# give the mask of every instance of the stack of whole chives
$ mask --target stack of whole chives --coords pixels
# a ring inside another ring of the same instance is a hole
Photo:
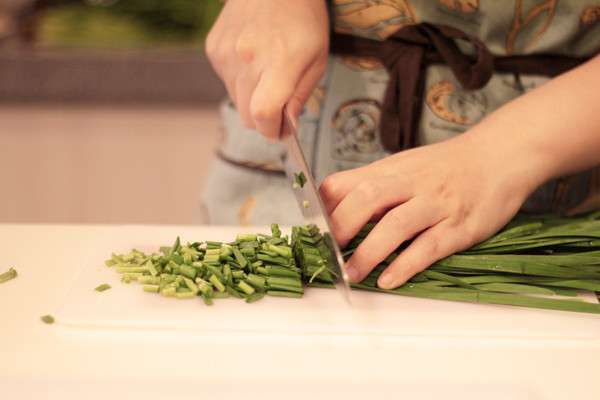
[[[329,250],[324,242],[324,238],[315,225],[308,225],[306,226],[296,226],[292,228],[292,244],[297,264],[301,266],[302,270],[303,279],[309,286],[318,287],[334,287],[334,278],[330,266],[330,259],[331,255]]]
[[[201,297],[209,306],[215,298],[233,297],[243,299],[250,303],[262,299],[265,294],[282,297],[302,297],[303,287],[300,271],[296,266],[292,250],[286,237],[282,238],[278,225],[272,225],[272,236],[251,234],[239,235],[234,243],[224,243],[211,241],[181,245],[179,237],[171,247],[161,247],[160,252],[147,255],[135,249],[124,255],[113,254],[105,264],[110,267],[114,266],[117,272],[122,274],[122,281],[126,283],[136,281],[142,284],[144,291],[182,299]]]
[[[575,296],[581,291],[600,293],[600,221],[597,213],[587,217],[575,219],[546,218],[539,220],[518,218],[495,236],[465,252],[441,260],[422,273],[418,274],[403,286],[393,290],[379,289],[376,284],[378,276],[395,257],[400,249],[383,262],[362,282],[353,286],[359,289],[426,298],[517,306],[580,312],[600,313],[600,305],[583,301]],[[344,255],[348,258],[373,226],[369,225],[352,241]]]

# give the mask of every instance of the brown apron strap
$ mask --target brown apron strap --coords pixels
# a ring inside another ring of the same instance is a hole
[[[478,89],[486,85],[494,71],[555,76],[572,68],[589,59],[550,55],[494,57],[479,39],[452,27],[423,23],[403,27],[385,41],[379,41],[341,34],[332,34],[331,50],[335,54],[377,58],[382,62],[389,74],[389,80],[384,99],[380,127],[382,144],[388,151],[395,152],[417,146],[417,133],[422,107],[426,67],[431,64],[446,63],[464,89],[471,90]],[[464,40],[474,48],[474,57],[461,52],[455,40]]]

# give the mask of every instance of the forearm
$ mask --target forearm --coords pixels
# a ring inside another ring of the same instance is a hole
[[[505,165],[515,164],[515,172],[522,171],[524,166],[528,168],[533,184],[539,185],[550,179],[584,170],[600,164],[600,55],[581,66],[560,76],[511,102],[496,111],[471,130],[466,136],[484,145],[490,153],[490,157],[499,157],[504,158]]]

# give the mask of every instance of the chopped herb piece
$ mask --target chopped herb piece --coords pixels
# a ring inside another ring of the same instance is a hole
[[[306,177],[303,171],[299,172],[301,173],[294,173],[294,182],[299,188],[303,188],[306,182]]]
[[[1,274],[0,275],[0,283],[3,283],[16,278],[18,275],[17,271],[13,268],[10,268],[8,271]]]
[[[53,324],[55,321],[54,317],[50,315],[45,315],[40,317],[41,321],[47,324]]]
[[[247,283],[244,281],[242,281],[238,283],[238,287],[245,293],[248,295],[250,295],[254,293],[255,291],[255,289]]]
[[[186,292],[177,292],[175,295],[176,298],[181,299],[189,299],[193,298],[197,296],[196,293],[194,293],[190,291]]]
[[[263,297],[264,299],[265,293],[263,292],[257,292],[247,296],[246,301],[246,303],[253,303],[262,299]]]
[[[223,284],[216,275],[214,275],[214,274],[210,276],[209,280],[215,287],[219,292],[223,292],[225,291],[225,287]]]
[[[108,284],[105,283],[98,286],[93,290],[100,292],[102,292],[111,289],[111,286]]]
[[[146,284],[148,285],[143,285],[143,289],[145,292],[158,293],[160,289],[160,286],[158,285],[154,285]]]

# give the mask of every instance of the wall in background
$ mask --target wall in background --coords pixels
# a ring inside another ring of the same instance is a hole
[[[219,138],[220,124],[216,108],[184,107],[71,107],[46,106],[0,106],[0,222],[96,223],[191,224],[204,222],[200,206],[200,195]]]

